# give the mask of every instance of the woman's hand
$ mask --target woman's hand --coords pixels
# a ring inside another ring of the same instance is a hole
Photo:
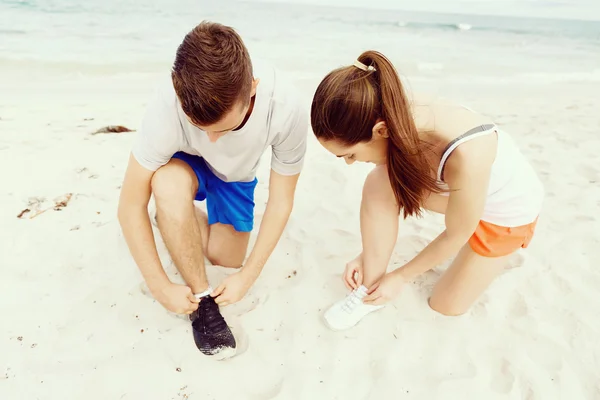
[[[374,305],[380,305],[389,302],[398,296],[403,286],[407,281],[398,270],[388,273],[370,288],[369,294],[363,299],[363,304]]]
[[[344,283],[348,289],[352,290],[356,289],[363,284],[363,271],[362,252],[353,260],[347,263],[346,266],[345,271],[343,275],[343,279]]]

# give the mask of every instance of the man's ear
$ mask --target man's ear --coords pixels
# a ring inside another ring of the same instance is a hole
[[[260,78],[254,78],[252,84],[251,93],[251,97],[255,96],[257,87],[260,81]]]

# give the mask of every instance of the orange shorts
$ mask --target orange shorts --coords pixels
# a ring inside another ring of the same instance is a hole
[[[500,226],[484,221],[480,221],[475,231],[469,240],[469,244],[473,251],[480,255],[487,257],[501,257],[512,253],[520,248],[526,248],[529,244],[533,236],[537,220],[529,224],[517,227],[508,227]]]

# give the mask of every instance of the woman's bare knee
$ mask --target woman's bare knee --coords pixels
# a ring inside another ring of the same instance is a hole
[[[465,314],[468,310],[469,306],[466,309],[462,306],[451,301],[446,300],[442,300],[433,296],[428,299],[428,303],[431,309],[443,315],[448,316],[459,316]]]
[[[504,269],[504,259],[484,257],[475,253],[467,242],[459,252],[450,266],[436,284],[429,300],[429,304],[432,309],[444,315],[455,316],[467,313],[474,303],[478,301],[481,295]]]

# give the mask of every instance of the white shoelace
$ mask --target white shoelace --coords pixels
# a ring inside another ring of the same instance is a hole
[[[341,307],[344,311],[348,313],[352,313],[357,306],[362,302],[362,298],[365,298],[366,292],[359,287],[359,288],[353,291],[346,297],[344,302]]]

